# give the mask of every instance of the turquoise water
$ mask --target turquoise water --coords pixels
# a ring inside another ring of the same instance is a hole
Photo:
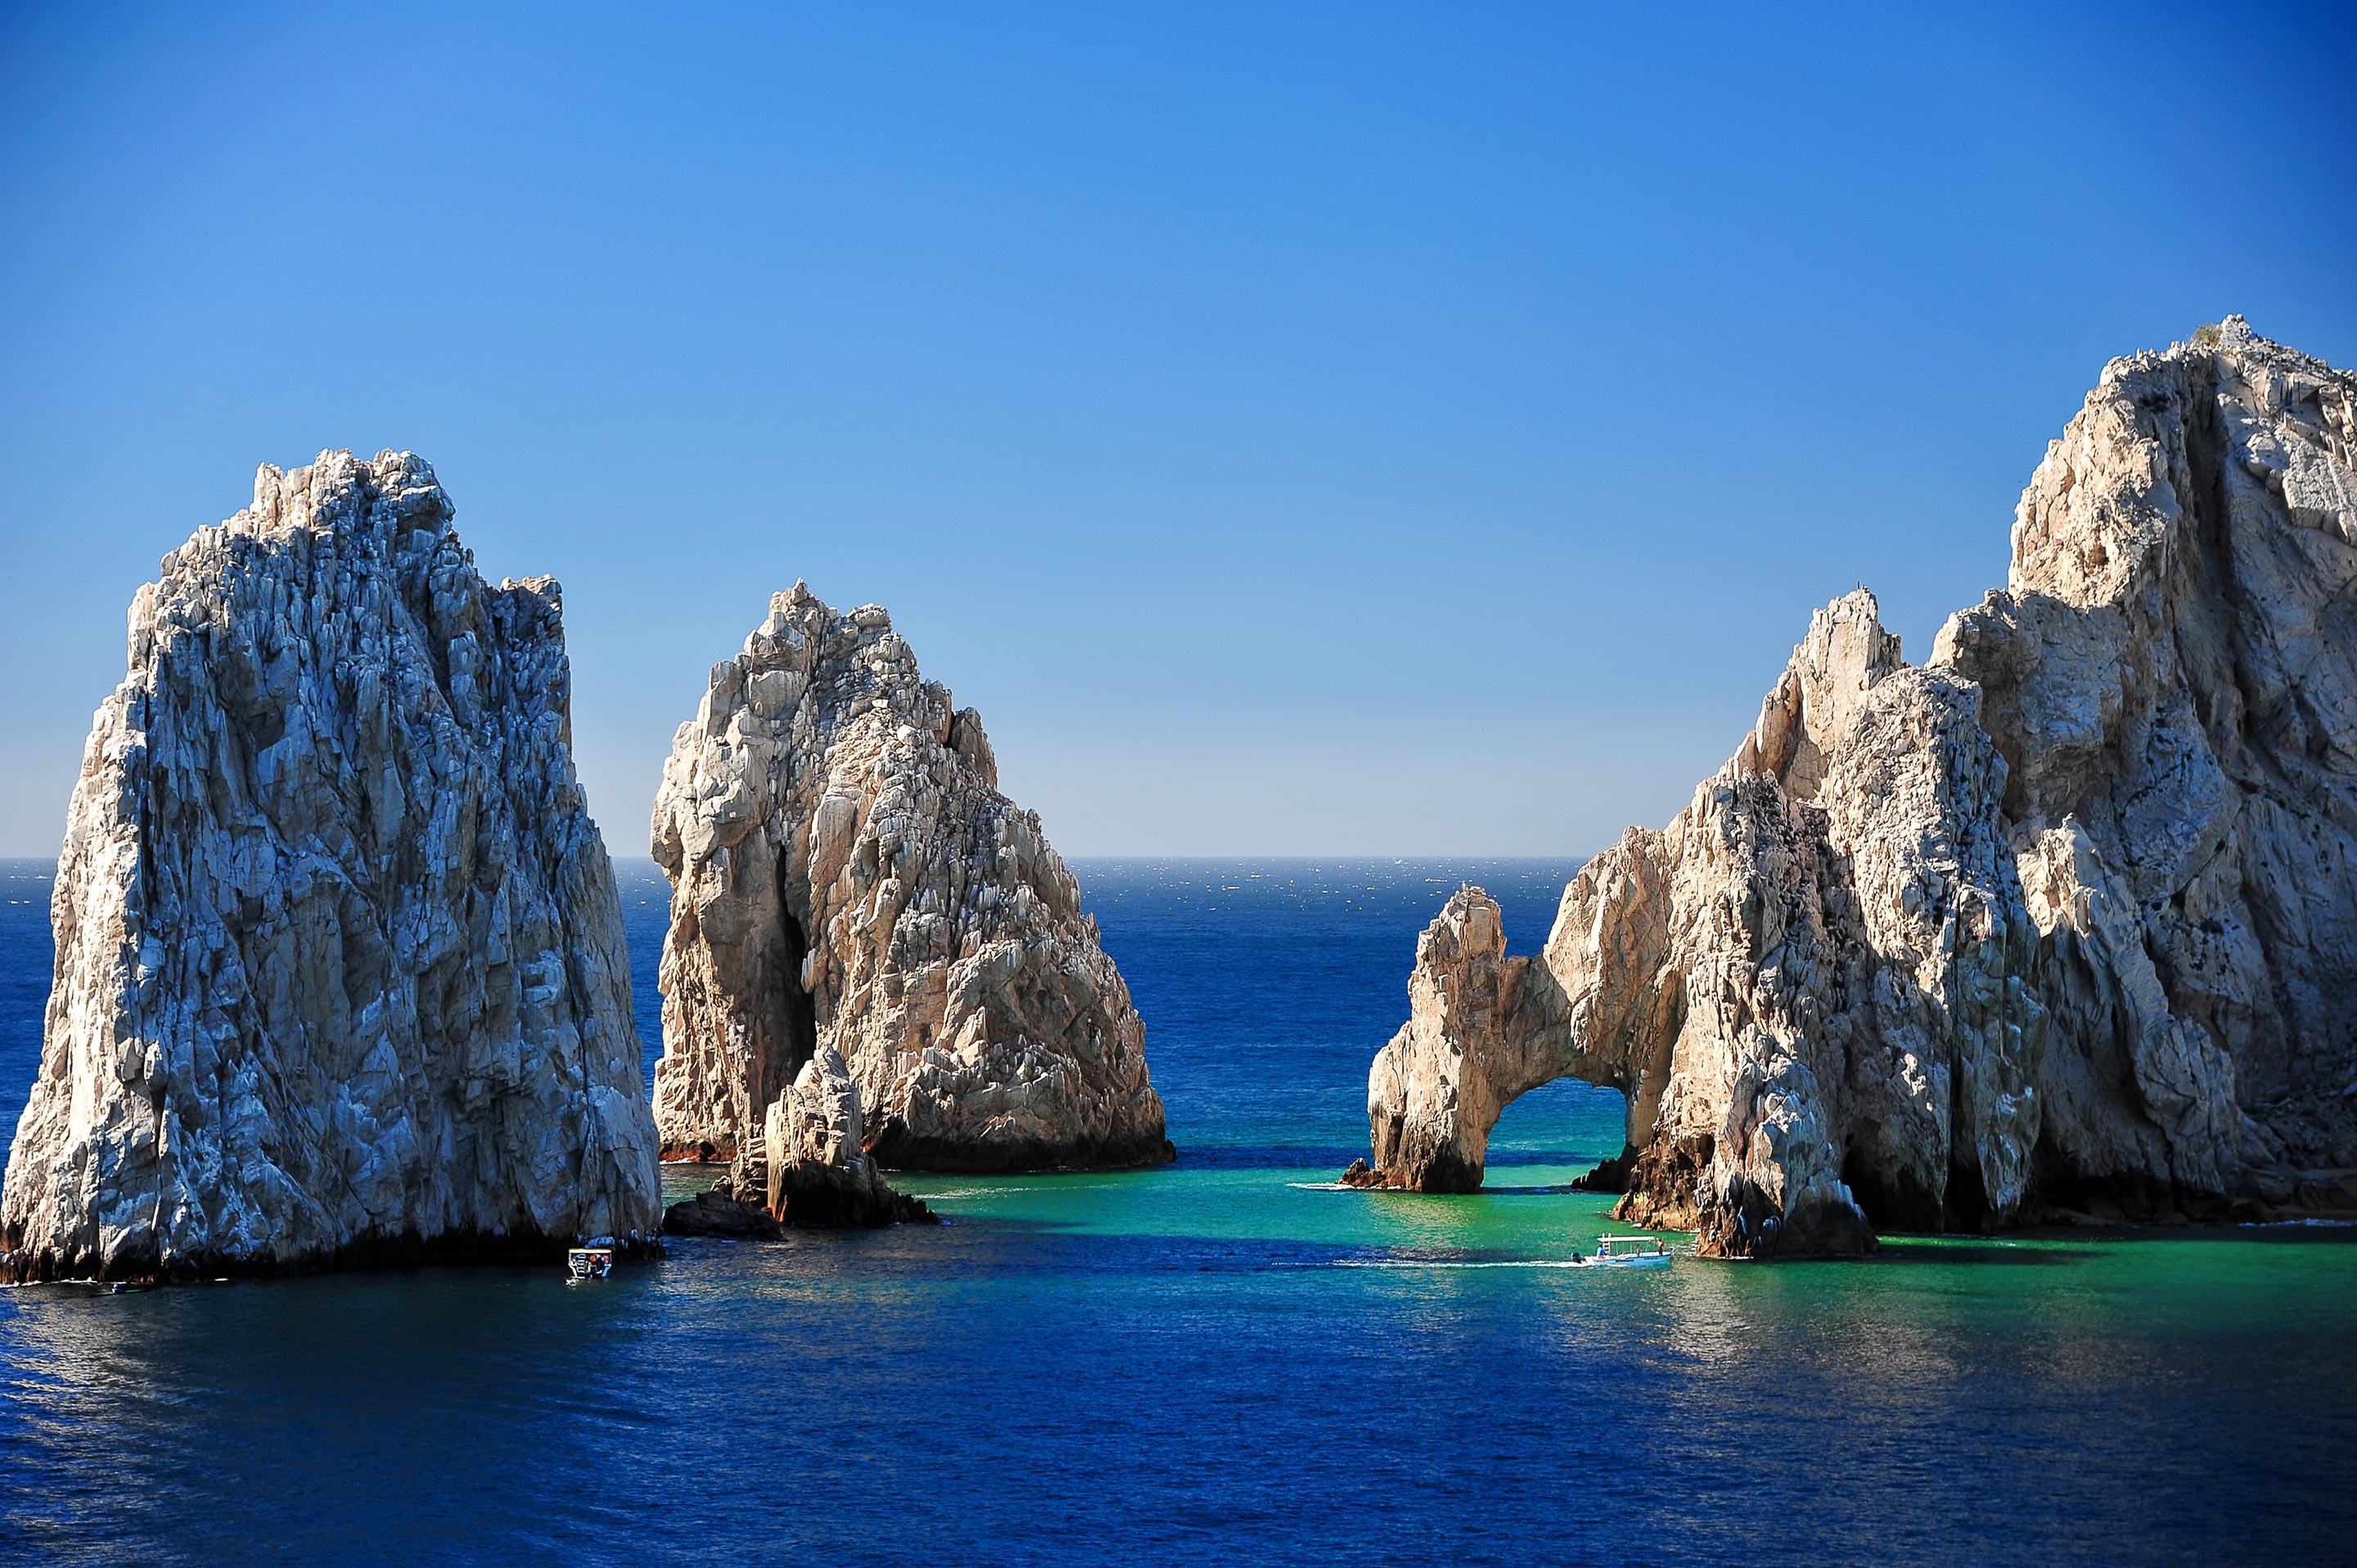
[[[1365,1062],[1400,1019],[1414,935],[1467,870],[1501,895],[1518,949],[1544,932],[1563,865],[1122,863],[1078,868],[1141,1006],[1181,1160],[1167,1170],[1089,1176],[907,1178],[952,1224],[760,1245],[694,1240],[596,1288],[506,1267],[397,1271],[100,1298],[58,1287],[0,1293],[0,1553],[48,1561],[627,1562],[1118,1563],[1306,1562],[2323,1562],[2357,1560],[2357,1243],[2329,1227],[1897,1241],[1876,1262],[1608,1272],[1555,1266],[1607,1228],[1609,1199],[1560,1188],[1621,1138],[1616,1095],[1560,1084],[1508,1111],[1482,1196],[1433,1198],[1323,1187],[1362,1146]],[[32,1069],[46,985],[45,866],[0,866],[0,1081],[18,1099]],[[663,897],[643,864],[623,867],[645,1031]]]

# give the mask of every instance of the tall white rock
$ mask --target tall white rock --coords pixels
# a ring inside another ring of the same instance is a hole
[[[261,468],[253,507],[174,552],[132,605],[128,677],[98,711],[73,798],[53,897],[56,964],[39,1074],[11,1148],[0,1203],[0,1278],[239,1273],[443,1256],[534,1255],[582,1237],[651,1238],[660,1222],[657,1146],[632,1027],[628,959],[609,863],[574,774],[558,586],[546,577],[487,586],[451,527],[452,507],[426,464],[407,453],[362,461],[338,451],[292,472]]]
[[[2060,1046],[2049,1079],[2051,1168],[2143,1208],[2249,1186],[2298,1188],[2307,1172],[2357,1167],[2357,377],[2262,338],[2232,317],[2202,342],[2115,361],[2038,469],[2018,509],[2007,589],[1950,618],[1932,658],[1982,685],[1985,724],[2012,767],[2003,805],[2033,913],[2044,936],[2041,973]]]
[[[652,853],[675,887],[662,969],[664,1053],[656,1071],[656,1113],[667,1155],[735,1159],[734,1190],[777,1204],[769,1167],[816,1167],[809,1149],[844,1142],[791,1137],[813,1117],[771,1114],[781,1101],[856,1094],[862,1149],[884,1166],[973,1171],[1147,1164],[1172,1156],[1144,1053],[1144,1026],[1064,864],[1046,841],[1039,819],[997,793],[996,761],[977,714],[925,679],[879,606],[837,613],[800,585],[779,596],[739,656],[714,667],[696,717],[680,727],[653,815]],[[795,1094],[814,1061],[825,1070]]]
[[[1822,610],[1737,754],[1665,831],[1633,830],[1574,878],[1538,958],[1508,957],[1491,901],[1472,888],[1455,897],[1420,944],[1408,1021],[1370,1072],[1371,1182],[1438,1191],[1479,1187],[1491,1125],[1515,1094],[1563,1075],[1621,1088],[1630,1099],[1624,1219],[1698,1230],[1705,1251],[1844,1251],[1869,1243],[1872,1227],[1989,1229],[2080,1207],[2153,1217],[2262,1211],[2288,1198],[2357,1208],[2357,378],[2255,337],[2233,317],[2195,342],[2113,363],[2021,499],[2008,588],[1950,620],[1926,669],[1907,667],[1862,590]]]

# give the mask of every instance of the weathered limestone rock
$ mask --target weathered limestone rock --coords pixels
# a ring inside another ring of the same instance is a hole
[[[1624,1219],[1697,1230],[1704,1252],[1843,1251],[1871,1244],[1870,1226],[1981,1229],[2087,1210],[2163,1219],[2343,1190],[2357,1152],[2357,379],[2257,338],[2233,318],[2201,342],[2114,363],[2022,498],[2009,586],[1943,628],[1930,669],[1908,668],[1862,590],[1821,611],[1739,751],[1663,832],[1635,829],[1574,878],[1537,960],[1506,956],[1494,904],[1472,888],[1455,897],[1420,943],[1408,1022],[1371,1071],[1372,1181],[1433,1191],[1478,1187],[1491,1125],[1515,1094],[1566,1074],[1620,1088],[1630,1100]]]
[[[893,1192],[865,1149],[860,1096],[840,1051],[827,1045],[804,1064],[790,1089],[768,1108],[765,1131],[767,1208],[794,1225],[827,1227],[869,1226],[931,1218],[924,1204]]]
[[[1952,1146],[1953,1085],[1970,1080],[1982,1101],[2002,1097],[2002,1060],[1987,1061],[1983,1036],[2004,1033],[2006,941],[2026,958],[2032,930],[2021,911],[2000,841],[1973,831],[1974,810],[1995,802],[2005,766],[1973,720],[1972,688],[1949,674],[1906,669],[1863,590],[1821,611],[1741,749],[1665,831],[1633,830],[1574,878],[1538,960],[1506,957],[1496,904],[1474,888],[1458,893],[1420,943],[1409,1024],[1378,1058],[1369,1090],[1376,1168],[1396,1186],[1468,1191],[1480,1186],[1488,1133],[1502,1106],[1534,1086],[1568,1075],[1620,1088],[1629,1101],[1631,1161],[1623,1218],[1701,1230],[1710,1251],[1749,1251],[1764,1230],[1789,1250],[1854,1251],[1870,1244],[1870,1230],[1843,1174],[1846,1132],[1906,1145],[1910,1176],[1938,1193],[1954,1159],[1979,1169],[1976,1140]],[[2034,1002],[2015,989],[2024,1023],[2037,1030]]]
[[[767,1112],[763,1144],[767,1178],[761,1190],[740,1195],[729,1181],[669,1209],[663,1228],[673,1234],[752,1235],[774,1239],[788,1225],[803,1228],[866,1228],[908,1222],[938,1223],[938,1218],[920,1201],[894,1192],[865,1149],[859,1092],[838,1049],[822,1047]]]
[[[249,1273],[386,1259],[544,1252],[589,1236],[638,1245],[659,1220],[655,1131],[643,1095],[622,926],[608,859],[574,775],[558,586],[546,577],[488,587],[451,528],[452,507],[425,462],[408,454],[325,454],[309,468],[259,471],[253,506],[176,551],[131,608],[129,676],[99,710],[74,795],[53,897],[56,963],[40,1071],[11,1149],[0,1207],[0,1278]]]
[[[806,1183],[823,1163],[850,1176],[856,1153],[889,1168],[997,1170],[1156,1163],[1172,1155],[1143,1052],[1144,1027],[1063,864],[1043,839],[1038,819],[997,794],[996,762],[977,715],[919,676],[913,657],[877,606],[838,614],[799,585],[780,596],[739,657],[715,666],[697,719],[680,728],[653,816],[653,853],[675,887],[663,966],[665,1051],[656,1072],[656,1115],[667,1155],[733,1158],[732,1190],[778,1201],[786,1152]]]
[[[1986,725],[2012,767],[2003,805],[2041,940],[2040,981],[2055,1017],[2046,1157],[2059,1197],[2100,1193],[2134,1214],[2202,1205],[2220,1191],[2253,1193],[2258,1174],[2330,1187],[2357,1161],[2357,377],[2261,338],[2232,317],[2203,343],[2115,361],[2033,478],[2018,510],[2008,585],[1943,628],[1932,659],[1983,685]]]

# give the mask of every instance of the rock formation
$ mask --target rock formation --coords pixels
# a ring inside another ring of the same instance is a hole
[[[643,1094],[623,932],[608,861],[574,774],[558,587],[546,577],[487,586],[451,527],[452,507],[426,465],[412,455],[327,453],[307,469],[260,469],[253,507],[173,553],[131,607],[128,677],[98,711],[73,800],[54,890],[55,972],[39,1074],[10,1152],[0,1210],[0,1277],[246,1273],[443,1255],[536,1255],[594,1235],[630,1247],[651,1236],[660,1213],[655,1131]]]
[[[866,1226],[931,1218],[925,1205],[892,1192],[866,1150],[860,1095],[840,1050],[827,1044],[802,1067],[791,1085],[767,1110],[764,1133],[766,1208],[791,1224],[809,1226]]]
[[[1698,1230],[1705,1252],[1846,1251],[1871,1244],[1872,1229],[1985,1229],[2063,1215],[2169,1218],[2357,1203],[2357,378],[2253,336],[2237,317],[2186,345],[2113,362],[2020,500],[2007,589],[1949,620],[1925,669],[1906,666],[1862,590],[1820,612],[1741,748],[1665,831],[1633,830],[1573,879],[1541,955],[1507,957],[1492,901],[1460,891],[1420,941],[1408,1021],[1371,1073],[1372,1181],[1432,1191],[1478,1187],[1491,1125],[1515,1094],[1566,1074],[1622,1089],[1629,1101],[1625,1219]]]
[[[868,1228],[905,1222],[938,1223],[926,1204],[894,1192],[865,1149],[859,1092],[838,1049],[821,1047],[768,1110],[762,1144],[766,1169],[763,1186],[741,1197],[731,1182],[670,1207],[663,1226],[670,1234],[778,1237],[787,1225],[802,1228]]]
[[[2004,799],[2029,908],[2044,937],[2043,991],[2054,1014],[2055,1069],[2046,1078],[2057,1176],[2132,1189],[2114,1198],[2134,1210],[2234,1187],[2238,1168],[2264,1188],[2298,1184],[2300,1170],[2357,1165],[2357,378],[2257,338],[2231,317],[2209,344],[2113,364],[2021,499],[2007,589],[1949,620],[1932,657],[1983,686],[1985,724],[2012,767]]]
[[[739,657],[715,666],[696,719],[680,728],[653,813],[652,852],[675,888],[662,965],[664,1053],[656,1071],[656,1116],[667,1156],[733,1159],[730,1190],[773,1205],[830,1162],[846,1174],[857,1150],[886,1167],[971,1171],[1139,1165],[1172,1157],[1144,1055],[1144,1026],[1064,865],[1044,840],[1038,818],[997,793],[995,758],[977,715],[919,675],[912,654],[877,606],[838,614],[799,585],[780,596]]]

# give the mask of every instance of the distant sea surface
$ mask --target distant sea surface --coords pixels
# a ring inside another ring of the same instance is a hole
[[[1028,1177],[902,1177],[952,1223],[760,1245],[693,1240],[598,1286],[569,1287],[553,1268],[460,1267],[346,1274],[102,1297],[68,1286],[0,1291],[0,1562],[940,1563],[2323,1563],[2357,1561],[2357,1243],[2321,1226],[1896,1241],[1875,1262],[1761,1266],[1693,1262],[1639,1274],[1557,1267],[1609,1229],[1608,1199],[1563,1186],[1621,1143],[1620,1097],[1567,1082],[1525,1097],[1500,1123],[1484,1195],[1424,1197],[1324,1187],[1364,1146],[1367,1062],[1403,1019],[1415,935],[1463,878],[1500,897],[1516,951],[1543,940],[1569,863],[1115,861],[1074,865],[1142,1012],[1179,1161],[1156,1172]],[[0,863],[0,1132],[12,1132],[37,1064],[50,961],[47,863]],[[666,888],[645,861],[619,863],[642,1042],[654,1060]]]

